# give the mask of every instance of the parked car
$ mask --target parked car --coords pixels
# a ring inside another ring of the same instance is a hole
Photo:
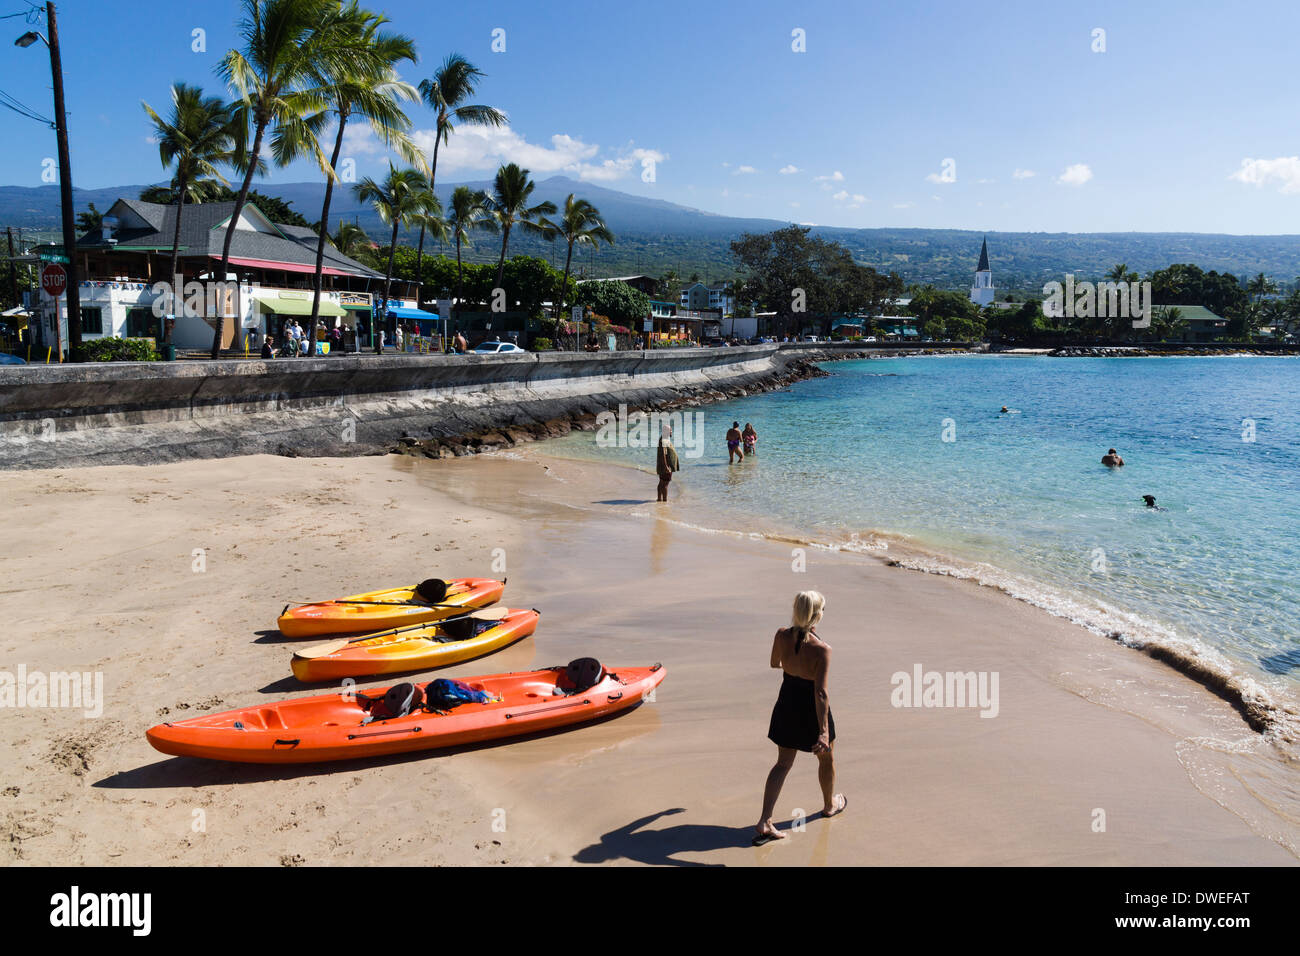
[[[877,343],[877,336],[872,335],[865,337],[864,342],[869,343]]]
[[[472,350],[473,353],[482,354],[521,353],[526,351],[514,343],[493,340],[481,343]]]

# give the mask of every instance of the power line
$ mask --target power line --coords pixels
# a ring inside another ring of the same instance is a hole
[[[0,105],[5,107],[27,118],[32,119],[52,127],[56,124],[52,120],[38,113],[2,90],[0,90]]]

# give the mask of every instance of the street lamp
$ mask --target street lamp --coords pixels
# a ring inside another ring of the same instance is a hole
[[[72,185],[61,61],[56,14],[54,2],[46,2],[46,14],[49,39],[35,31],[29,31],[15,40],[15,45],[21,48],[28,48],[38,40],[44,42],[49,51],[53,84],[56,135],[59,155],[59,171],[64,254],[67,260],[67,277],[66,300],[69,341],[69,351],[74,362],[80,349],[82,336],[79,294],[79,278],[76,266],[76,240]],[[57,298],[55,308],[57,321]]]

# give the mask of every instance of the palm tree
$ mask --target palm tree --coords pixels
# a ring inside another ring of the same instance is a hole
[[[400,80],[395,71],[396,63],[416,59],[414,42],[410,37],[379,30],[389,20],[383,15],[360,9],[354,0],[337,12],[336,27],[340,34],[346,33],[354,48],[344,70],[331,78],[332,110],[338,121],[333,151],[326,172],[326,186],[321,218],[322,223],[328,222],[336,171],[348,120],[353,116],[366,120],[378,139],[415,165],[423,165],[423,157],[407,135],[411,122],[399,105],[400,100],[418,100],[418,94],[414,87]],[[327,235],[323,229],[319,232],[316,255],[312,312],[309,324],[313,347],[323,284],[323,262]]]
[[[1261,302],[1264,297],[1277,291],[1276,284],[1261,272],[1249,281],[1247,288],[1248,294],[1255,297],[1256,304]]]
[[[216,167],[233,162],[239,138],[234,108],[218,97],[205,97],[200,87],[177,83],[172,88],[172,110],[170,120],[164,120],[144,101],[142,106],[153,122],[159,146],[160,159],[164,168],[175,165],[173,181],[176,210],[173,243],[167,280],[173,286],[168,311],[175,314],[182,291],[177,276],[183,206],[187,198],[194,203],[200,203],[211,194],[217,181],[229,185]],[[170,329],[165,326],[164,342],[170,342]]]
[[[586,199],[575,199],[575,194],[571,193],[566,198],[563,215],[557,223],[545,218],[541,224],[544,228],[549,228],[555,236],[566,242],[567,250],[563,280],[556,297],[555,316],[558,322],[566,293],[574,244],[595,246],[599,242],[614,245],[614,236],[602,220],[598,209]]]
[[[471,244],[472,231],[479,230],[491,232],[496,230],[496,222],[492,215],[490,199],[485,192],[472,190],[467,185],[455,188],[451,198],[451,209],[447,216],[447,226],[455,242],[457,262],[457,311],[463,301],[463,269],[461,251],[462,243]]]
[[[502,233],[502,246],[495,286],[501,288],[504,271],[504,265],[510,234],[514,226],[518,225],[523,231],[537,234],[549,239],[554,238],[553,228],[547,225],[543,217],[555,214],[557,210],[555,204],[548,201],[530,207],[528,203],[536,184],[529,177],[529,171],[513,163],[499,167],[495,177],[494,191],[490,201],[493,216]]]
[[[461,56],[453,53],[448,55],[433,76],[420,82],[418,89],[421,97],[436,112],[436,135],[429,177],[430,189],[435,189],[439,147],[448,141],[457,124],[499,127],[506,123],[508,117],[502,112],[489,106],[468,104],[463,101],[474,95],[479,79],[485,75]],[[421,265],[425,226],[422,224],[417,257],[417,268]]]
[[[412,216],[420,213],[426,201],[424,195],[428,190],[428,182],[423,173],[415,169],[396,169],[390,161],[390,172],[381,184],[368,176],[353,187],[356,198],[359,202],[370,203],[383,221],[392,226],[392,231],[383,287],[383,308],[387,309],[399,226],[408,225]],[[370,326],[371,342],[376,342],[374,335],[376,326],[382,318],[375,309]]]
[[[357,224],[340,221],[340,226],[335,235],[331,237],[331,241],[341,254],[354,259],[368,251],[372,243],[364,230]]]
[[[1106,273],[1105,277],[1108,281],[1117,283],[1129,281],[1130,277],[1136,274],[1131,273],[1126,264],[1116,264]]]
[[[316,137],[327,119],[331,90],[328,78],[346,73],[354,47],[338,29],[338,0],[241,0],[243,15],[239,24],[244,48],[226,52],[217,71],[238,95],[241,146],[251,126],[253,137],[244,168],[244,176],[227,225],[219,273],[223,281],[229,270],[231,243],[259,164],[266,134],[271,131],[271,155],[280,166],[310,152],[325,169],[328,165]],[[218,358],[225,329],[224,303],[216,322],[211,356]]]
[[[423,247],[427,231],[432,233],[433,238],[441,242],[448,242],[449,236],[447,224],[443,217],[441,204],[433,190],[429,188],[420,198],[420,208],[408,219],[412,226],[419,225],[420,231],[415,278],[416,284],[416,308],[420,304],[422,289],[422,273]]]

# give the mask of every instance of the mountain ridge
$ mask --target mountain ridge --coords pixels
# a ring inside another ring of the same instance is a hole
[[[1181,261],[1247,278],[1260,272],[1289,285],[1300,275],[1300,235],[1253,236],[1218,233],[1170,232],[1073,233],[976,231],[958,229],[812,226],[813,233],[843,243],[860,262],[883,271],[896,271],[907,281],[959,289],[970,285],[983,236],[988,236],[995,284],[999,291],[1038,292],[1045,282],[1061,279],[1066,272],[1096,280],[1118,262],[1144,273]],[[575,193],[597,205],[617,240],[616,245],[574,251],[574,271],[597,276],[637,273],[660,275],[672,268],[684,279],[698,271],[707,282],[731,277],[736,272],[728,243],[744,232],[766,232],[790,225],[791,221],[760,217],[732,217],[650,197],[644,197],[558,175],[537,181],[532,202],[551,201],[561,208],[568,193]],[[33,187],[0,185],[0,226],[49,231],[59,226],[59,198],[56,184]],[[357,204],[349,189],[335,189],[331,212],[331,232],[341,220],[356,221],[377,243],[386,244],[390,231],[370,208]],[[309,221],[316,221],[323,198],[324,183],[262,183],[255,184],[257,191],[286,200]],[[74,205],[79,213],[92,203],[103,212],[118,198],[137,198],[147,183],[97,189],[74,188]],[[510,253],[539,255],[563,266],[565,246],[516,233],[511,236]],[[467,261],[496,261],[500,242],[493,236],[483,236],[464,252]],[[460,184],[490,191],[491,179],[440,184],[436,191],[446,208],[451,192]],[[454,248],[426,240],[426,251],[454,255]],[[415,245],[416,235],[407,231],[399,240]]]

